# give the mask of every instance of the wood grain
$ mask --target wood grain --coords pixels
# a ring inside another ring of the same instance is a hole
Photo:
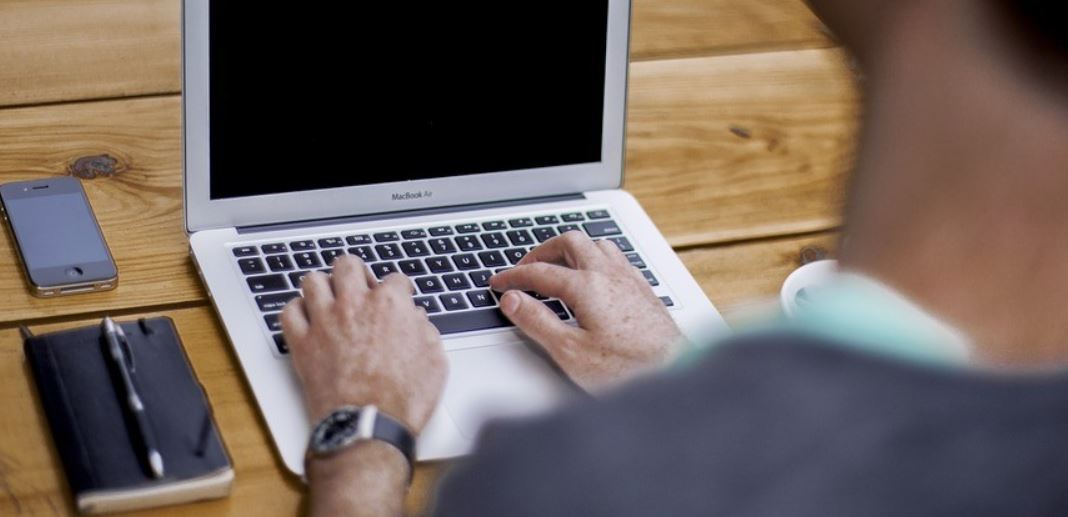
[[[0,110],[0,182],[5,182],[64,174],[79,157],[107,154],[118,160],[120,172],[115,176],[82,181],[119,268],[119,287],[114,291],[51,299],[32,298],[6,231],[0,241],[0,323],[36,318],[201,300],[206,298],[189,259],[182,219],[180,124],[181,116],[178,97],[101,102]]]
[[[278,458],[233,353],[211,309],[206,306],[163,313],[174,319],[197,375],[206,390],[225,441],[238,471],[233,494],[227,499],[159,510],[151,515],[294,515],[300,507],[304,486],[289,476]],[[0,330],[0,415],[0,433],[5,437],[0,447],[0,515],[25,514],[70,514],[74,509],[47,432],[47,423],[38,403],[16,329]],[[807,237],[789,238],[687,251],[681,255],[711,298],[728,317],[743,312],[738,309],[774,296],[786,275],[797,265],[797,258],[804,247],[815,245],[833,248],[833,236],[827,234]],[[445,471],[446,464],[421,465],[406,505],[413,514],[428,506],[438,477]],[[97,323],[95,319],[33,327],[35,333]]]
[[[802,0],[633,0],[632,59],[641,60],[658,58],[820,47],[827,47],[833,44],[821,22],[814,16]]]
[[[0,93],[0,105],[14,105],[177,92],[180,88],[180,0],[6,0],[0,3]]]
[[[842,52],[825,50],[808,50],[706,58],[656,61],[633,65],[628,125],[626,190],[633,191],[673,245],[680,246],[822,230],[838,225],[846,173],[851,167],[858,110],[854,85]]]
[[[826,229],[837,225],[840,188],[848,162],[855,111],[851,87],[837,51],[815,50],[635,63],[634,68],[628,144],[627,189],[634,193],[672,243],[686,246]],[[82,103],[2,110],[0,118],[0,182],[65,174],[78,158],[105,154],[118,159],[120,174],[83,182],[120,268],[120,286],[116,291],[48,300],[30,297],[7,235],[0,238],[0,325],[20,320],[197,301],[206,298],[189,260],[181,205],[180,98],[170,97]]]
[[[180,92],[180,0],[7,0],[0,3],[0,106],[173,93]],[[632,53],[636,59],[720,54],[730,52],[830,46],[821,26],[801,0],[636,0],[634,4]]]

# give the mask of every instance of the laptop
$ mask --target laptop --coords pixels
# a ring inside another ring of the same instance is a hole
[[[412,301],[423,306],[442,335],[451,369],[442,400],[417,446],[419,460],[450,458],[469,452],[483,424],[490,419],[536,414],[560,404],[573,390],[499,310],[497,296],[487,286],[489,276],[513,265],[538,244],[571,229],[614,242],[628,255],[687,335],[695,340],[726,328],[719,314],[635,199],[622,189],[630,4],[627,0],[504,2],[351,3],[258,5],[206,0],[184,1],[184,209],[193,257],[285,466],[300,476],[310,427],[277,315],[300,291],[301,278],[310,271],[330,271],[332,261],[343,254],[359,255],[378,278],[395,273],[409,276],[417,289]],[[542,299],[563,320],[578,324],[564,303]]]

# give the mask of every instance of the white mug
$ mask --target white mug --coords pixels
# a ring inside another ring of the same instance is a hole
[[[820,260],[802,266],[790,274],[784,282],[781,292],[780,299],[784,314],[788,317],[795,317],[800,303],[803,303],[803,292],[807,289],[825,285],[834,278],[838,271],[838,262],[834,260]]]

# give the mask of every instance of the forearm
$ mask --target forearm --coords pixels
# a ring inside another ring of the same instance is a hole
[[[324,516],[392,516],[401,515],[409,477],[407,460],[396,448],[383,442],[371,441],[358,444],[332,457],[314,459],[309,462],[308,469],[310,488],[310,513],[313,517]]]

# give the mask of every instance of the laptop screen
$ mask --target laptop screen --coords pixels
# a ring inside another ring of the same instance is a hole
[[[553,0],[514,2],[496,0],[460,2],[343,2],[316,4],[252,4],[228,1],[210,2],[211,136],[210,198],[218,199],[601,162],[609,0]]]

